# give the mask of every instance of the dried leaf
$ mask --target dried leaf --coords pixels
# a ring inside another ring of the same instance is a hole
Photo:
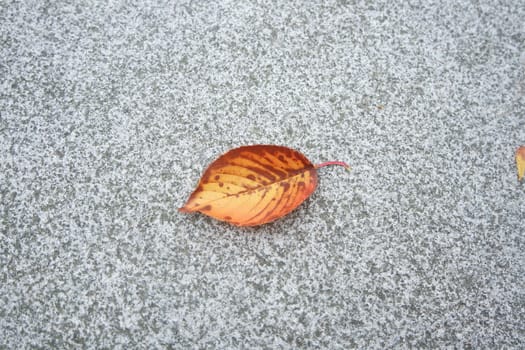
[[[303,155],[297,151],[283,146],[267,145],[253,145],[240,147],[229,151],[218,158],[208,167],[202,176],[197,187],[183,207],[178,210],[184,212],[200,212],[211,217],[240,226],[255,226],[273,221],[287,214],[296,208],[313,193],[317,186],[317,168],[327,165],[341,165],[349,168],[344,162],[327,162],[315,166]]]
[[[517,169],[518,175],[518,181],[521,181],[525,174],[525,146],[520,146],[517,150],[515,156]]]

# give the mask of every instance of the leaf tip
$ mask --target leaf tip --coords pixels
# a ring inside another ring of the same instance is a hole
[[[188,213],[192,211],[190,210],[185,206],[178,208],[177,210],[182,213]]]
[[[518,181],[521,181],[525,175],[525,146],[520,146],[516,151],[515,157],[517,170],[518,174]]]

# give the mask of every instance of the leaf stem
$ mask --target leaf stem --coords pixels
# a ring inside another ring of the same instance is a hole
[[[346,163],[341,161],[328,161],[315,165],[314,167],[317,169],[325,166],[334,165],[342,166],[347,170],[349,171],[350,170],[350,166]]]

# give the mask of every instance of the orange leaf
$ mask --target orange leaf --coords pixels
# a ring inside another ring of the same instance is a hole
[[[517,150],[515,155],[516,163],[518,174],[518,181],[521,181],[525,174],[525,146],[520,146]]]
[[[208,167],[202,176],[196,189],[190,196],[186,203],[179,211],[184,212],[200,212],[211,217],[240,226],[255,226],[273,221],[287,214],[296,208],[313,193],[317,186],[317,168],[327,165],[341,165],[349,168],[344,162],[327,162],[315,166],[303,155],[297,151],[283,146],[267,145],[251,145],[233,149],[222,155]]]

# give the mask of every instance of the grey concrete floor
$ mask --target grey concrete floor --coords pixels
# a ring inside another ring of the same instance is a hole
[[[297,349],[301,348],[352,349],[426,348],[491,349],[525,348],[525,184],[517,182],[513,153],[525,140],[525,5],[523,1],[370,2],[366,1],[223,1],[55,2],[1,1],[0,7],[0,349],[51,348]],[[340,168],[322,168],[319,187],[310,199],[284,219],[256,228],[239,228],[202,216],[177,213],[208,164],[229,148],[256,143],[285,145],[301,151],[313,162],[342,159],[354,167],[349,173]]]

